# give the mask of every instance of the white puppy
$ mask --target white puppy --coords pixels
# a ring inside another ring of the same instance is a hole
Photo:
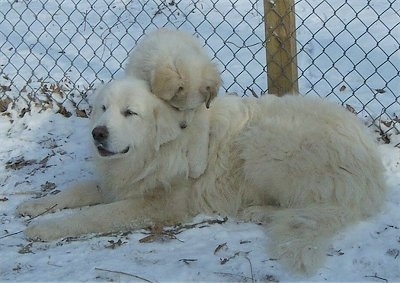
[[[185,118],[181,123],[184,128],[190,121],[194,113],[193,110],[205,103],[208,108],[212,99],[216,97],[221,83],[220,74],[215,64],[211,62],[209,57],[196,39],[192,36],[182,31],[164,29],[160,29],[145,36],[133,50],[130,56],[126,69],[126,75],[142,79],[148,82],[152,93],[164,100],[172,106],[186,113]]]
[[[191,124],[183,131],[176,122],[180,113],[152,94],[145,82],[131,79],[113,82],[99,92],[94,108],[92,135],[99,178],[98,182],[82,183],[58,194],[24,203],[18,207],[19,214],[36,216],[50,208],[59,209],[95,205],[72,213],[37,220],[24,231],[28,238],[46,240],[97,232],[111,232],[141,228],[156,224],[169,225],[183,222],[200,213],[227,215],[248,221],[261,222],[267,226],[271,254],[294,271],[312,273],[323,263],[327,246],[332,235],[349,224],[376,213],[383,201],[385,193],[384,171],[375,143],[355,116],[338,106],[316,99],[297,96],[250,98],[243,99],[233,96],[216,97],[210,109],[202,108],[197,110]],[[188,177],[191,166],[205,162],[204,170],[195,178]],[[197,154],[198,147],[209,147],[209,155]],[[210,136],[206,145],[202,136]]]

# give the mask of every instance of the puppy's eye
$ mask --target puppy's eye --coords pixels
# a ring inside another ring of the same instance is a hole
[[[123,114],[125,117],[132,116],[134,116],[139,115],[137,113],[131,110],[128,109],[124,111]]]
[[[106,109],[105,105],[102,105],[102,110],[105,111],[106,111]]]

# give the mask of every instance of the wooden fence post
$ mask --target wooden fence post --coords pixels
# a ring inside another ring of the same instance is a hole
[[[294,7],[294,0],[264,0],[264,15],[267,63],[268,92],[279,96],[290,93],[294,94],[298,92],[297,52],[296,43],[296,32]]]

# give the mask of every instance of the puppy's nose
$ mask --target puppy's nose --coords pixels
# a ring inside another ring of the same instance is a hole
[[[187,122],[185,121],[181,121],[179,124],[181,129],[185,129],[187,126]]]
[[[100,142],[103,141],[108,138],[109,134],[108,130],[106,126],[96,126],[92,131],[92,133],[93,139]]]

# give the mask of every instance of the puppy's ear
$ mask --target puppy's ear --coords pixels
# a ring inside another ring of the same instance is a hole
[[[199,91],[204,98],[205,99],[206,107],[209,108],[211,102],[217,95],[221,84],[221,80],[219,72],[215,64],[210,63],[203,68],[202,73],[202,84],[199,90]]]
[[[162,99],[166,101],[170,101],[176,93],[178,89],[183,88],[183,81],[181,77],[175,67],[174,65],[167,64],[155,67],[157,68],[151,72],[151,90],[153,94]]]
[[[177,138],[181,132],[181,129],[178,123],[179,119],[178,115],[180,112],[175,111],[166,105],[161,105],[153,110],[156,124],[156,138],[155,149],[158,151],[161,145],[162,145]]]

